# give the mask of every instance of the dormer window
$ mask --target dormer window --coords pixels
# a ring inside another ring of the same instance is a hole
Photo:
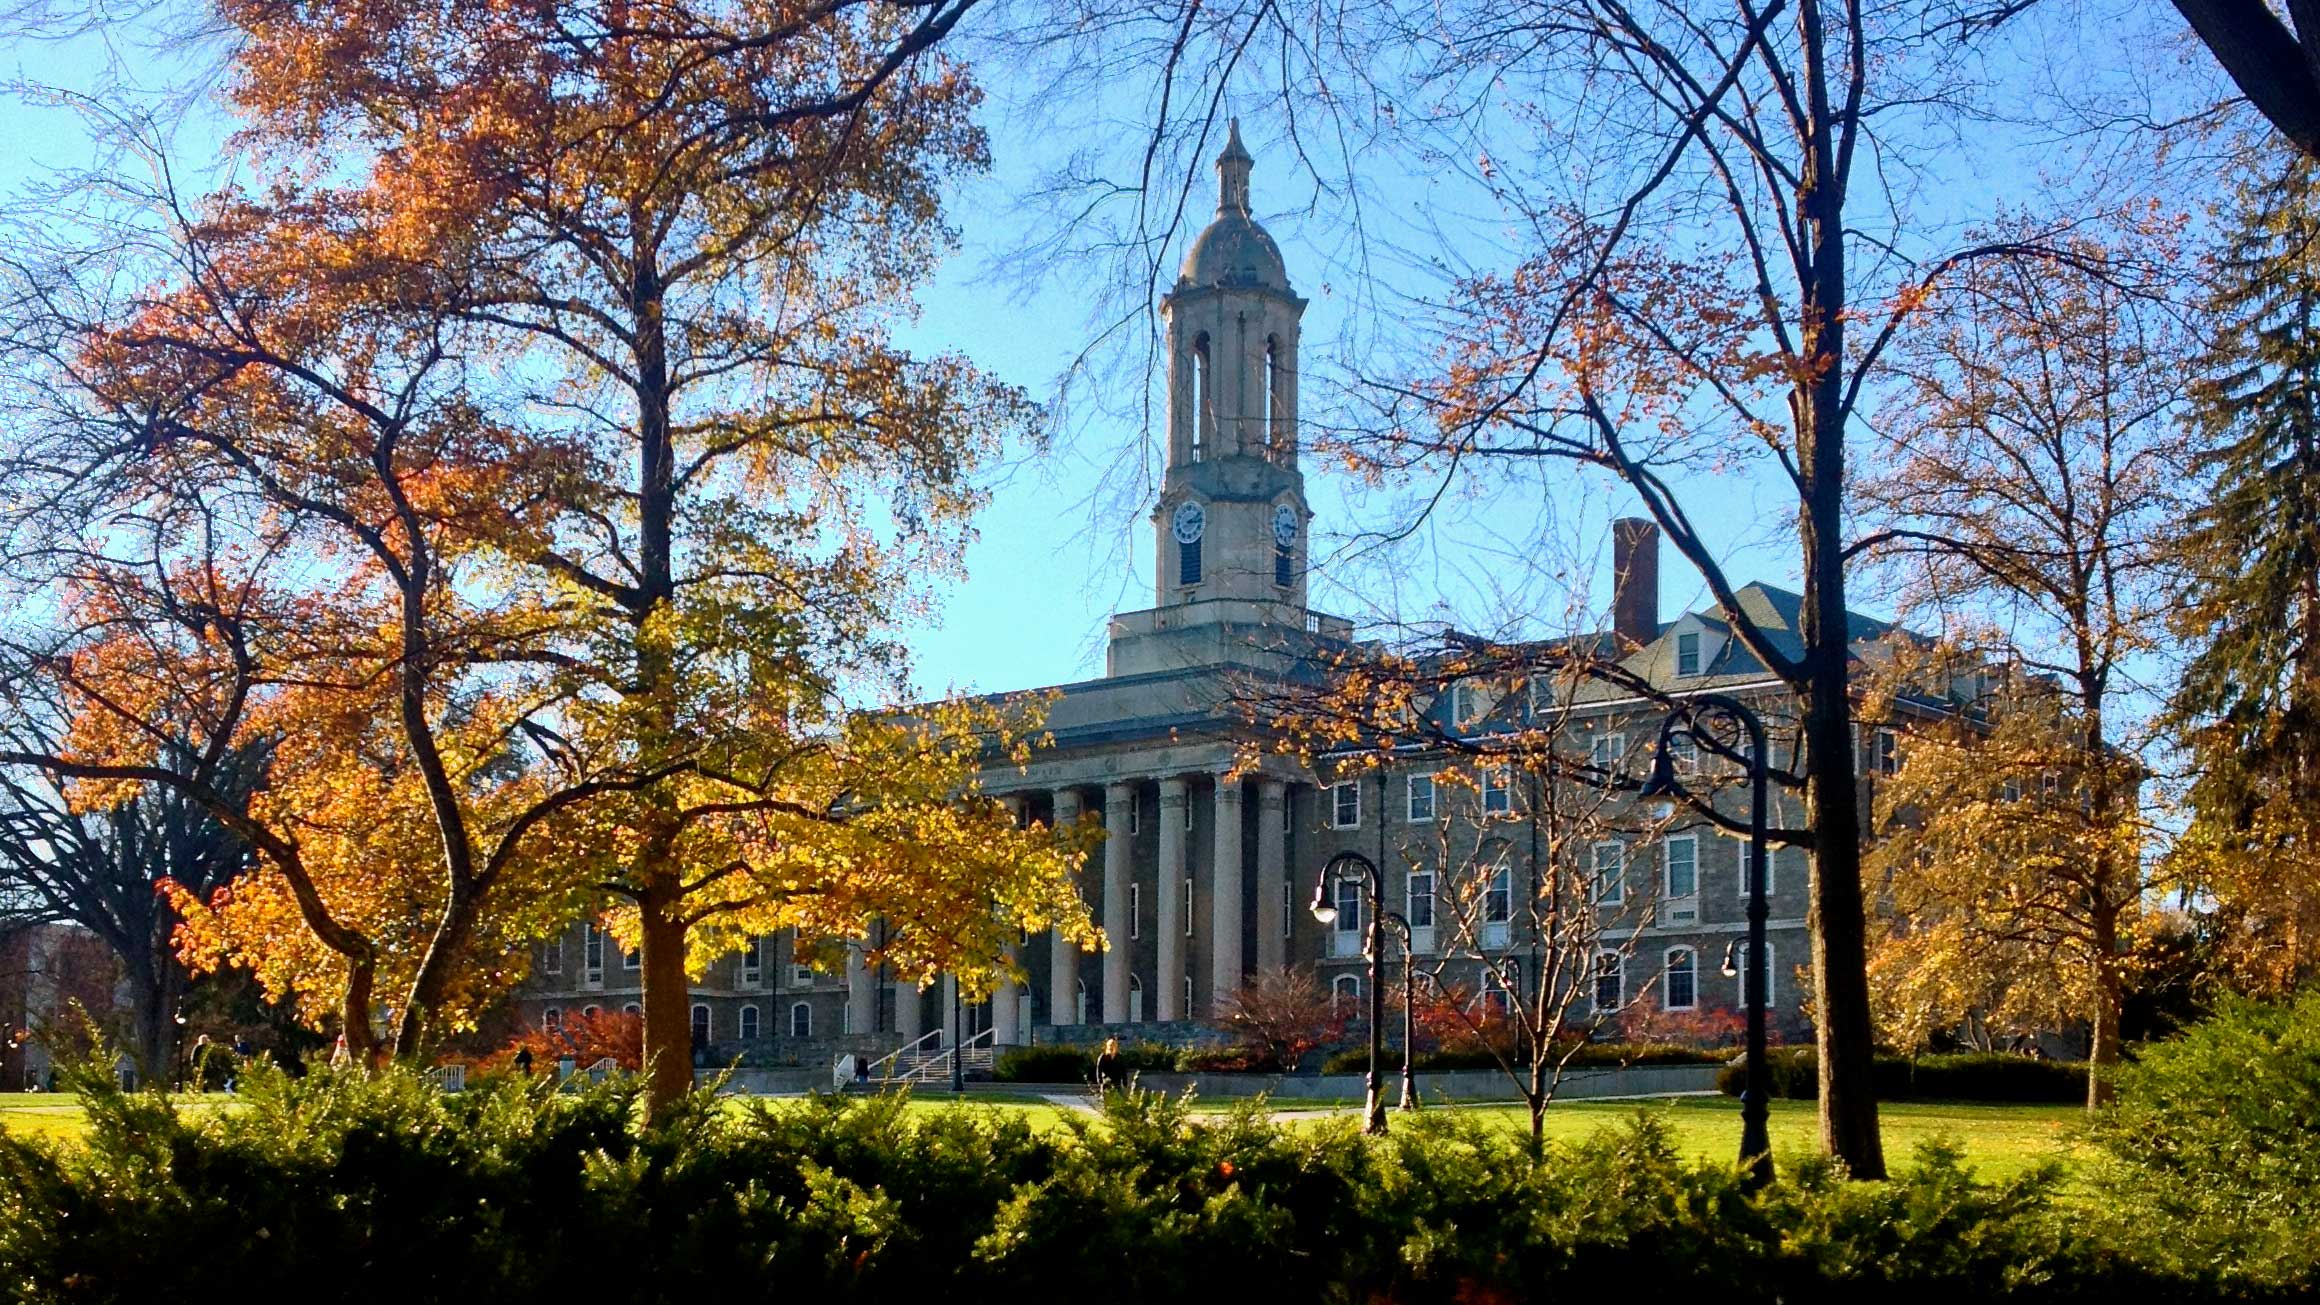
[[[1676,674],[1682,678],[1700,675],[1701,651],[1701,636],[1697,631],[1678,634],[1676,648]]]

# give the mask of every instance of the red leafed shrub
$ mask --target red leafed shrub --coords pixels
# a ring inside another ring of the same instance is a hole
[[[634,1013],[566,1011],[557,1030],[533,1025],[515,1035],[503,1046],[473,1061],[477,1068],[496,1070],[509,1069],[519,1049],[530,1049],[535,1073],[553,1070],[560,1058],[571,1056],[583,1070],[609,1055],[622,1070],[638,1071],[642,1064],[642,1018]]]

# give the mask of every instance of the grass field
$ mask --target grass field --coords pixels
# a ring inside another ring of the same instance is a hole
[[[2083,1112],[2073,1107],[1889,1102],[1880,1108],[1886,1152],[1891,1165],[1904,1166],[1919,1143],[1946,1136],[1963,1148],[1969,1164],[1986,1178],[2009,1178],[2050,1159],[2071,1166],[2085,1157],[2075,1131]],[[1736,1155],[1740,1127],[1737,1102],[1717,1096],[1651,1101],[1573,1101],[1554,1104],[1547,1113],[1548,1136],[1571,1141],[1620,1124],[1643,1108],[1666,1121],[1680,1147],[1688,1154],[1720,1159]],[[49,1094],[0,1094],[0,1129],[19,1135],[71,1139],[86,1125],[76,1098]],[[1019,1112],[1036,1128],[1056,1128],[1081,1098],[1060,1094],[1060,1103],[1029,1094],[984,1091],[966,1094],[965,1102],[973,1108]],[[1814,1107],[1811,1102],[1772,1101],[1770,1128],[1776,1154],[1813,1150],[1816,1134]],[[1513,1130],[1527,1130],[1527,1115],[1519,1105],[1488,1104],[1447,1107],[1465,1116]],[[1353,1114],[1355,1104],[1299,1103],[1280,1116],[1296,1123],[1317,1122],[1336,1113]],[[947,1091],[920,1094],[910,1103],[913,1111],[947,1109],[953,1102]],[[230,1096],[181,1097],[201,1110],[229,1106]]]

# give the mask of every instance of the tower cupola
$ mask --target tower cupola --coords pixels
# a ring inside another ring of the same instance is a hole
[[[1159,538],[1158,601],[1162,606],[1219,599],[1304,606],[1307,513],[1297,455],[1299,323],[1307,302],[1294,294],[1277,244],[1253,215],[1251,181],[1255,160],[1241,140],[1236,119],[1215,164],[1218,178],[1217,214],[1189,247],[1177,282],[1162,301],[1170,357],[1166,476],[1155,522]]]

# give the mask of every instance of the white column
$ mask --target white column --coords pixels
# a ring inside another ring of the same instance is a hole
[[[865,1035],[874,1031],[876,1020],[876,989],[866,968],[862,943],[849,943],[845,958],[845,976],[847,988],[847,1015],[846,1032],[852,1035]]]
[[[991,999],[991,1014],[994,1044],[1001,1046],[1017,1045],[1022,1041],[1017,1025],[1019,987],[1011,974],[1003,974],[995,985]],[[1018,947],[1011,941],[1005,949],[1007,963],[1011,966],[1018,961]]]
[[[1050,932],[1050,1000],[1051,1020],[1059,1025],[1080,1023],[1077,1011],[1079,949],[1058,930]],[[1082,807],[1076,789],[1060,788],[1054,792],[1054,824],[1059,831],[1077,822]]]
[[[1222,1005],[1243,983],[1243,794],[1241,781],[1229,775],[1218,775],[1214,803],[1215,828],[1212,862],[1210,1014],[1219,1014]]]
[[[1173,776],[1161,781],[1158,840],[1159,856],[1156,921],[1158,952],[1157,973],[1152,993],[1155,1018],[1163,1022],[1184,1019],[1183,991],[1186,968],[1183,904],[1187,865],[1186,815],[1188,808],[1187,781]]]
[[[1130,833],[1133,805],[1137,799],[1134,785],[1114,782],[1105,788],[1106,847],[1102,921],[1108,944],[1103,971],[1102,1018],[1105,1024],[1122,1024],[1129,1020],[1128,988],[1133,953],[1130,899],[1133,874],[1133,846]]]
[[[1286,783],[1267,777],[1258,781],[1258,851],[1256,919],[1256,964],[1261,973],[1283,969],[1287,960],[1284,890],[1287,871],[1288,815]]]
[[[905,1045],[919,1038],[924,1032],[922,1017],[922,992],[913,981],[898,979],[893,985],[896,1012],[895,1029],[897,1035]]]

